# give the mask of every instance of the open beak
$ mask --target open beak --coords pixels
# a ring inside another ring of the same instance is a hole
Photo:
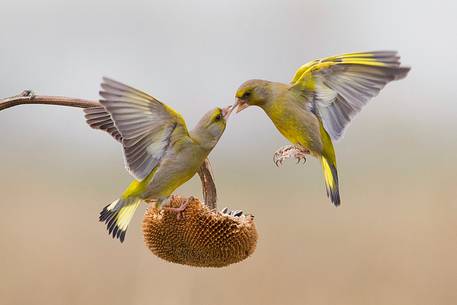
[[[227,107],[222,109],[222,116],[223,116],[225,120],[229,120],[228,119],[230,115],[234,109],[236,107],[233,105],[231,105]]]
[[[249,106],[249,104],[248,104],[243,100],[239,98],[238,97],[234,106],[235,107],[237,107],[236,113],[238,113]]]

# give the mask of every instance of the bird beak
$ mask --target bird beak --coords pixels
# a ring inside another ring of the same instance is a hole
[[[230,115],[234,109],[236,107],[233,105],[231,105],[227,107],[222,109],[222,116],[223,116],[225,120],[229,120],[228,119]]]
[[[238,97],[234,106],[235,107],[237,107],[236,113],[238,113],[249,106],[249,104],[247,104],[247,102],[239,98]]]

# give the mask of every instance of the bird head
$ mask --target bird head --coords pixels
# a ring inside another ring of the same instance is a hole
[[[226,124],[229,117],[234,108],[235,107],[231,105],[225,108],[216,108],[209,111],[202,117],[196,126],[193,131],[193,135],[200,143],[200,144],[208,149],[212,149],[217,143],[225,130]]]
[[[250,106],[254,105],[258,106],[262,106],[267,103],[271,95],[270,81],[260,80],[255,79],[247,81],[240,86],[237,91],[235,96],[236,98],[236,102],[234,106],[237,107],[237,113]]]

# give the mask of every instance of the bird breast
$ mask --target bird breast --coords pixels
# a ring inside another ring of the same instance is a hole
[[[154,199],[166,197],[172,194],[174,190],[186,182],[193,177],[207,156],[202,154],[192,146],[176,151],[170,150],[161,161],[159,165],[156,173],[148,186],[146,194],[145,194],[148,199]]]

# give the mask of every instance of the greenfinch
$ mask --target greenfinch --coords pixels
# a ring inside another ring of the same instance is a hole
[[[193,130],[189,131],[182,116],[170,107],[144,92],[108,78],[104,78],[102,84],[100,107],[85,108],[85,116],[88,124],[93,128],[106,131],[115,139],[122,144],[124,160],[128,172],[135,178],[118,199],[108,205],[101,211],[99,220],[106,223],[109,234],[123,242],[129,224],[136,210],[142,201],[153,202],[159,207],[166,206],[170,201],[170,197],[174,190],[193,177],[217,143],[225,130],[227,121],[233,109],[232,105],[224,109],[218,108],[211,110],[204,115]],[[167,208],[180,214],[186,207],[187,202],[177,208]]]
[[[373,51],[338,55],[312,61],[300,67],[296,72],[289,84],[256,79],[247,81],[240,86],[236,93],[236,104],[238,112],[252,105],[262,108],[282,135],[293,144],[281,148],[275,153],[274,158],[276,165],[282,164],[284,160],[290,157],[298,158],[298,162],[308,154],[320,159],[324,176],[327,194],[333,204],[337,206],[341,203],[340,197],[336,158],[332,141],[338,140],[342,135],[344,130],[353,117],[390,81],[403,79],[411,68],[400,65],[399,57],[395,51]]]

